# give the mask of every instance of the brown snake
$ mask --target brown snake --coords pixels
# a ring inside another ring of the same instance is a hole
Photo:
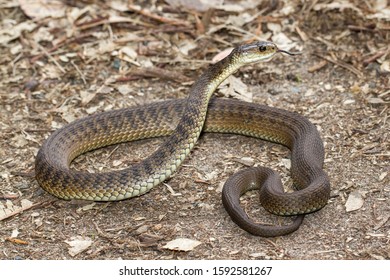
[[[252,234],[264,236],[275,236],[289,233],[297,229],[302,221],[303,215],[320,209],[327,203],[330,191],[329,179],[322,169],[324,157],[323,145],[316,127],[305,118],[297,114],[283,110],[239,101],[214,99],[209,103],[212,94],[221,82],[243,65],[269,59],[279,52],[290,53],[278,49],[275,44],[268,42],[256,42],[235,48],[230,55],[210,67],[192,86],[188,99],[167,101],[143,106],[101,113],[78,120],[54,132],[44,143],[37,155],[35,168],[37,181],[47,191],[53,195],[63,199],[79,199],[101,201],[114,201],[141,195],[168,178],[178,167],[194,146],[202,130],[206,132],[231,133],[255,137],[282,144],[291,149],[291,172],[295,185],[300,190],[290,193],[285,193],[278,177],[273,171],[267,168],[254,168],[239,172],[226,182],[222,195],[224,206],[231,217],[241,227]],[[103,173],[92,174],[68,169],[72,160],[82,153],[112,144],[159,136],[168,136],[164,143],[151,155],[143,161],[123,170]],[[239,196],[251,189],[260,189],[261,204],[270,212],[279,215],[299,215],[291,225],[271,226],[253,223],[244,212],[239,203]]]

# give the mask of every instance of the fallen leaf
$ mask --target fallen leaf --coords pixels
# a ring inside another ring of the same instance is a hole
[[[292,49],[297,46],[297,43],[291,40],[287,35],[282,32],[278,32],[280,33],[274,33],[276,34],[272,36],[272,41],[277,44],[279,48],[284,50],[288,51]]]
[[[11,41],[19,37],[20,36],[22,32],[26,31],[30,32],[36,28],[37,24],[36,24],[31,21],[25,21],[13,26],[8,26],[2,30],[0,30],[0,44],[6,44]]]
[[[378,177],[379,181],[382,181],[388,174],[388,172],[382,172],[379,177],[379,179]]]
[[[140,65],[136,60],[136,59],[138,56],[137,52],[132,48],[128,46],[125,46],[118,51],[118,57],[122,60],[126,61],[133,64],[137,66],[141,66]]]
[[[65,16],[65,14],[67,7],[62,1],[54,0],[19,0],[20,6],[24,13],[30,18],[39,19],[47,17],[55,18],[59,18]]]
[[[76,237],[71,237],[71,239],[64,242],[71,246],[70,247],[68,251],[71,256],[73,257],[89,248],[93,242],[89,237],[82,237],[78,236]]]
[[[353,4],[348,1],[344,0],[341,0],[337,1],[332,1],[329,3],[322,3],[314,5],[313,10],[317,11],[321,11],[324,12],[330,10],[338,10],[342,12],[342,11],[346,9],[350,9],[356,11],[359,15],[363,15],[362,11]]]
[[[147,225],[143,225],[141,226],[134,231],[134,233],[138,235],[146,232],[149,230],[149,226]]]
[[[196,247],[202,243],[200,241],[184,238],[178,238],[167,243],[163,248],[176,251],[190,251],[194,249]]]
[[[288,169],[291,169],[291,159],[286,158],[282,158],[281,163],[282,161],[283,166]]]
[[[82,90],[81,89],[80,94],[82,105],[85,105],[89,103],[96,95],[97,94],[96,91],[92,92],[84,90]]]
[[[19,233],[18,229],[14,229],[12,232],[10,237],[12,238],[16,238],[19,234]]]
[[[253,158],[249,157],[243,157],[241,158],[234,158],[232,159],[236,162],[238,162],[244,165],[245,166],[251,167],[252,166],[255,164],[255,160]]]
[[[117,86],[117,89],[121,94],[126,95],[130,94],[132,92],[133,88],[133,86],[128,84],[122,84]]]
[[[380,67],[380,69],[384,72],[385,72],[389,73],[390,71],[390,60],[385,60]]]
[[[373,98],[368,98],[368,99],[367,101],[371,104],[382,104],[386,102],[383,100],[383,99],[375,97],[371,97]]]
[[[198,45],[192,41],[188,40],[183,40],[178,47],[181,53],[182,53],[187,56],[191,50],[198,48]]]
[[[24,146],[28,144],[28,142],[23,135],[18,134],[16,135],[11,139],[10,143],[13,143],[13,147],[14,146],[18,148],[24,147]]]
[[[93,209],[96,204],[94,201],[93,203],[91,203],[77,209],[76,212],[79,213],[83,212],[84,211],[88,211]]]
[[[233,48],[228,48],[220,52],[212,58],[212,63],[216,63],[226,57],[232,52]]]
[[[348,212],[355,211],[359,209],[363,206],[364,202],[364,201],[363,197],[359,191],[354,191],[349,194],[349,195],[345,205],[347,213]]]
[[[168,4],[176,8],[182,7],[191,10],[201,11],[199,12],[205,11],[211,8],[215,8],[222,5],[224,1],[222,0],[165,0]]]
[[[252,93],[248,91],[248,88],[246,84],[241,81],[241,79],[237,78],[234,76],[229,76],[221,85],[219,91],[220,92],[226,97],[232,97],[248,102],[252,102],[253,98],[253,94]]]

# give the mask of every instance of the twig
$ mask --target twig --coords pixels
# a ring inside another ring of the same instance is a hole
[[[80,70],[76,64],[75,64],[73,60],[71,60],[71,64],[75,67],[76,70],[79,74],[80,75],[82,80],[83,80],[84,85],[88,84],[87,83],[85,79],[84,75]]]
[[[65,70],[56,60],[45,48],[38,43],[37,44],[38,48],[42,51],[43,51],[46,56],[59,68],[61,72],[65,74],[66,72]]]
[[[96,222],[94,221],[91,222],[94,224],[94,225],[97,231],[100,236],[110,240],[113,239],[117,239],[117,238],[114,234],[110,234],[106,232],[105,232],[101,229],[100,228]]]
[[[159,21],[159,22],[166,23],[174,25],[189,25],[189,23],[188,22],[177,19],[171,19],[154,14],[149,11],[145,9],[142,9],[134,5],[128,5],[129,10],[140,14],[146,17]]]
[[[16,171],[11,171],[12,176],[13,175],[22,177],[35,178],[35,171],[33,170],[28,172]]]
[[[31,132],[29,133],[39,132],[37,133],[46,132],[54,132],[54,129],[44,128],[27,128],[23,130],[26,132]]]
[[[134,80],[135,76],[150,77],[155,77],[167,80],[169,80],[181,82],[189,82],[192,80],[191,79],[175,71],[175,72],[168,70],[156,67],[147,67],[145,68],[137,69],[130,72],[128,76],[122,77],[117,79],[116,82],[126,82],[130,80]]]
[[[385,49],[387,50],[381,50],[379,51],[375,54],[369,57],[363,61],[363,65],[366,66],[377,59],[386,54],[389,50]]]
[[[87,37],[92,36],[92,33],[86,33],[88,34],[83,34],[79,36],[71,38],[65,38],[59,42],[54,46],[48,50],[45,50],[49,53],[51,53],[55,51],[59,48],[65,45],[69,44],[73,42],[78,41]],[[33,63],[38,60],[43,56],[45,55],[45,53],[34,56],[30,59],[31,63]]]
[[[0,219],[0,221],[4,220],[19,214],[25,211],[38,206],[43,204],[48,201],[46,200],[47,201],[43,201],[24,207],[23,207],[14,211],[13,212],[3,216]]]
[[[350,30],[357,31],[361,31],[374,32],[378,32],[378,30],[374,28],[366,27],[362,26],[348,25],[348,27]]]
[[[19,198],[19,195],[17,194],[3,194],[5,195],[0,195],[0,199],[6,199],[10,200]]]
[[[101,25],[108,23],[108,21],[109,17],[107,16],[103,17],[100,17],[92,19],[92,20],[80,23],[76,23],[75,26],[81,30],[89,29],[90,28]]]
[[[311,66],[308,70],[309,73],[311,73],[315,72],[319,70],[327,65],[328,61],[324,60],[323,60],[315,65]]]
[[[315,53],[313,54],[325,60],[341,67],[348,70],[354,74],[359,77],[362,77],[363,75],[360,71],[351,65],[341,61],[337,61],[330,58],[322,55],[320,54]]]

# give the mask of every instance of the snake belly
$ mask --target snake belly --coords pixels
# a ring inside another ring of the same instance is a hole
[[[78,120],[54,132],[45,142],[37,154],[35,168],[36,178],[41,187],[53,195],[63,199],[79,199],[99,201],[113,201],[125,199],[143,194],[169,177],[178,167],[193,147],[201,132],[231,133],[255,137],[281,144],[291,149],[291,175],[299,190],[286,194],[277,179],[266,179],[273,176],[265,176],[267,170],[252,170],[265,184],[260,189],[261,204],[270,212],[279,215],[300,215],[315,211],[323,207],[329,199],[330,188],[329,179],[323,170],[324,152],[322,141],[315,126],[303,116],[288,111],[250,103],[232,100],[213,99],[209,102],[211,95],[219,84],[242,65],[233,51],[230,56],[209,68],[192,86],[189,97],[184,100],[174,100],[101,113]],[[72,170],[68,167],[72,160],[81,154],[105,146],[129,141],[162,136],[169,136],[164,143],[151,155],[143,161],[123,170],[93,174]],[[275,236],[289,233],[296,229],[302,220],[299,216],[291,226],[272,229],[251,222],[241,208],[238,199],[246,191],[254,188],[254,182],[240,179],[234,182],[228,181],[223,192],[223,202],[228,213],[239,226],[251,233],[264,236]]]

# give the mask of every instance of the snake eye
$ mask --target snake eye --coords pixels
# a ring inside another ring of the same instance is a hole
[[[262,52],[266,51],[267,47],[263,45],[259,47],[259,51]]]

